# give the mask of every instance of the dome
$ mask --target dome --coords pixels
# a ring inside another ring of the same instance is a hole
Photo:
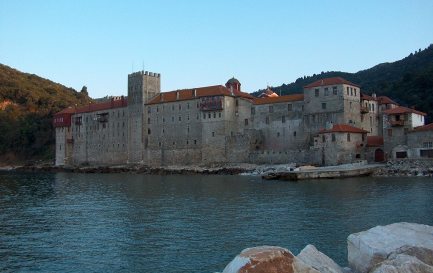
[[[232,77],[232,78],[228,80],[226,84],[240,84],[240,83],[236,78]]]

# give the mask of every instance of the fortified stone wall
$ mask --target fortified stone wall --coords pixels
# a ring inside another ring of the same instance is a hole
[[[74,146],[72,156],[72,163],[78,165],[86,163],[93,164],[123,164],[127,162],[127,142],[128,138],[127,121],[128,119],[126,107],[117,108],[87,113],[76,114],[72,116],[72,136],[74,140]]]

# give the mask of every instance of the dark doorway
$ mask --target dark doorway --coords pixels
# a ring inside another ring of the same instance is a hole
[[[405,151],[401,151],[403,152],[396,152],[396,158],[399,159],[403,158],[407,158],[407,152]]]
[[[382,149],[376,149],[375,152],[375,162],[383,162],[384,160],[384,153]]]

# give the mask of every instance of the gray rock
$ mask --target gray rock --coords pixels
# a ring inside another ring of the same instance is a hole
[[[433,267],[424,263],[417,258],[406,254],[398,254],[392,255],[386,260],[377,265],[375,268],[370,271],[370,273],[433,273]]]
[[[355,272],[364,273],[368,272],[382,262],[388,259],[392,253],[397,255],[400,253],[416,257],[429,263],[433,258],[429,256],[433,248],[433,227],[425,225],[409,223],[397,223],[385,226],[378,226],[368,230],[354,234],[349,235],[348,240],[348,259],[349,265]],[[402,259],[394,261],[400,261]]]
[[[313,245],[307,245],[297,256],[297,258],[307,265],[317,270],[322,273],[343,273],[343,269],[330,258],[321,252],[316,249]]]

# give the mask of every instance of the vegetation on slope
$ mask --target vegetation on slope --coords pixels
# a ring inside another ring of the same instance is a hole
[[[52,120],[53,114],[71,105],[84,105],[91,101],[84,86],[81,92],[80,92],[32,74],[23,73],[0,63],[0,161],[11,161],[11,163],[16,163],[13,161],[25,161],[37,159],[54,159],[54,130],[52,124]]]
[[[371,68],[354,73],[338,72],[334,71],[330,72],[323,72],[320,74],[307,77],[298,78],[295,82],[272,88],[274,92],[284,95],[288,94],[299,93],[303,92],[303,86],[320,79],[339,76],[361,86],[361,90],[367,94],[375,93],[378,95],[386,95],[402,105],[410,107],[414,107],[428,114],[428,121],[433,123],[433,44],[427,48],[413,53],[403,59],[392,63],[385,63],[377,65]],[[255,94],[263,93],[263,90],[259,90]]]

